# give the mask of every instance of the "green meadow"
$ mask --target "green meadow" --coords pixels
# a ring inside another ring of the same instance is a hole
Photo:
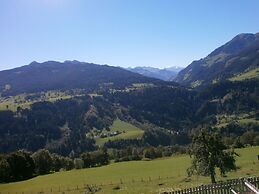
[[[65,99],[69,99],[76,96],[82,96],[83,94],[70,95],[65,92],[60,91],[56,90],[58,91],[53,90],[53,91],[42,92],[38,93],[33,93],[25,94],[25,93],[14,96],[2,97],[0,97],[0,111],[3,110],[7,110],[16,111],[18,107],[23,108],[21,109],[29,108],[33,103],[45,101],[54,102],[58,100]]]
[[[185,155],[176,155],[168,158],[158,159],[151,161],[135,161],[116,163],[112,163],[106,166],[93,168],[60,172],[42,176],[39,176],[29,180],[25,181],[0,185],[1,194],[9,193],[10,194],[21,193],[25,194],[38,193],[84,193],[85,189],[82,188],[93,185],[101,189],[98,193],[109,193],[114,194],[118,193],[127,194],[156,193],[164,190],[184,188],[209,183],[210,181],[208,177],[195,176],[191,178],[187,177],[186,170],[189,166],[191,160],[189,156]],[[259,153],[259,146],[239,149],[235,150],[240,155],[237,159],[238,170],[228,173],[226,177],[217,177],[217,180],[224,180],[233,178],[253,176],[259,176],[259,162],[256,157]]]
[[[250,114],[231,115],[218,115],[218,119],[217,117],[218,123],[214,126],[218,128],[227,126],[229,124],[232,122],[235,122],[236,124],[243,125],[254,124],[258,125],[259,124],[259,120],[257,118],[256,120],[255,113],[253,112],[248,113]]]
[[[259,68],[255,68],[253,69],[252,69],[243,73],[236,75],[233,77],[228,80],[235,81],[240,81],[248,79],[258,78],[259,76]]]
[[[141,138],[144,132],[144,131],[137,127],[129,123],[122,121],[118,119],[116,119],[113,123],[111,127],[109,132],[116,132],[116,131],[120,133],[121,134],[115,135],[117,136],[113,136],[102,138],[100,137],[96,138],[96,142],[98,145],[102,145],[106,142],[110,140],[111,141],[119,139],[132,139]],[[108,131],[104,130],[103,131],[102,133],[108,133]]]

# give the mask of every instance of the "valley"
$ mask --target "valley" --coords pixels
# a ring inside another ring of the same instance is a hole
[[[152,0],[0,0],[0,162],[0,194],[246,194],[259,193],[259,22],[259,0],[241,1],[230,1],[220,0],[214,1],[198,0],[194,1]]]
[[[170,74],[164,71],[145,67],[128,70],[123,68],[76,61],[47,61],[42,63],[34,62],[28,65],[0,72],[0,193],[21,191],[25,194],[33,192],[47,192],[81,193],[86,190],[102,193],[157,193],[172,188],[184,188],[209,183],[208,172],[200,172],[196,169],[197,174],[187,174],[187,170],[196,160],[188,156],[195,147],[195,139],[202,135],[212,139],[222,151],[218,157],[223,157],[219,163],[213,162],[217,180],[224,180],[241,177],[258,175],[259,171],[256,158],[259,144],[259,94],[257,38],[258,34],[237,35],[233,40],[220,47],[203,59],[194,62],[174,76],[173,81],[168,81]],[[154,71],[168,78],[157,75],[146,75],[147,71]],[[247,41],[247,37],[252,37],[252,41]],[[207,160],[201,165],[208,165]],[[219,176],[219,170],[222,173],[223,177]],[[202,160],[210,158],[202,156]],[[222,168],[222,162],[227,167]],[[236,48],[235,44],[242,45]]]

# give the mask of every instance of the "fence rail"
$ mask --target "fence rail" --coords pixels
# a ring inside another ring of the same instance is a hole
[[[250,194],[254,193],[259,194],[259,192],[254,191],[244,183],[250,183],[256,190],[259,186],[259,177],[248,177],[250,178],[246,178],[232,179],[225,182],[219,182],[214,184],[202,185],[195,187],[186,189],[166,191],[160,192],[160,194],[236,194],[234,193],[243,194]]]

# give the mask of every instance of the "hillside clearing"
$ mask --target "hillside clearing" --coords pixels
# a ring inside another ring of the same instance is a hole
[[[141,138],[144,132],[144,131],[137,127],[131,124],[124,121],[122,121],[118,119],[116,119],[110,129],[110,131],[103,130],[102,134],[114,132],[118,132],[119,134],[115,136],[106,137],[102,138],[100,137],[96,138],[96,142],[98,145],[102,145],[109,140],[112,141],[119,139],[132,139]]]
[[[251,112],[249,116],[249,114],[237,115],[227,115],[229,116],[223,115],[218,115],[217,118],[218,121],[216,125],[214,126],[218,128],[225,127],[232,122],[235,122],[236,124],[243,125],[254,124],[258,125],[259,124],[259,120],[255,117],[254,113]]]
[[[236,75],[229,79],[231,81],[240,81],[248,79],[259,78],[259,68],[256,68],[252,69],[243,73]]]

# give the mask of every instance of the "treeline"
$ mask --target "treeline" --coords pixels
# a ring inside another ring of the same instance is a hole
[[[208,125],[206,125],[200,126],[190,131],[189,134],[191,136],[198,133],[201,129],[205,127],[206,128],[211,132],[219,134],[222,136],[222,140],[227,147],[232,148],[241,148],[249,146],[258,146],[259,144],[259,125],[256,123],[252,123],[242,124],[233,121],[228,124],[224,126],[220,127],[212,127]]]
[[[231,147],[238,148],[246,147],[248,145],[252,146],[256,146],[259,145],[259,125],[254,123],[247,124],[245,125],[241,125],[237,123],[233,122],[232,122],[226,126],[219,129],[218,128],[219,133],[223,135],[223,140],[225,144]]]
[[[105,144],[104,142],[104,147],[108,148],[119,149],[123,149],[130,146],[135,147],[140,147],[138,148],[144,147],[148,147],[153,146],[151,147],[166,146],[183,145],[187,145],[191,142],[191,138],[189,133],[181,131],[178,132],[154,127],[154,128],[149,129],[145,130],[143,137],[140,139],[119,139],[111,141],[109,139]]]
[[[151,160],[156,158],[167,157],[171,156],[174,154],[182,154],[187,153],[187,146],[182,146],[176,145],[174,146],[166,146],[152,147],[154,146],[145,147],[139,148],[141,147],[129,147],[122,149],[111,149],[110,154],[110,159],[114,160],[115,162],[119,162],[137,160]]]
[[[43,149],[33,153],[22,150],[14,152],[7,154],[2,154],[0,157],[0,182],[9,182],[25,180],[33,177],[39,175],[47,174],[51,172],[56,172],[62,170],[60,169],[67,170],[71,170],[74,166],[73,160],[67,157],[64,157],[56,154],[52,154],[47,150]]]
[[[21,150],[7,154],[0,155],[0,183],[5,183],[9,182],[20,181],[32,178],[36,176],[41,175],[62,171],[66,171],[74,169],[78,169],[96,167],[106,165],[111,161],[120,162],[124,161],[139,160],[151,160],[156,158],[172,156],[172,154],[182,154],[187,152],[187,147],[181,146],[175,145],[177,146],[167,146],[151,147],[153,146],[138,148],[140,147],[127,147],[123,149],[110,149],[108,154],[107,148],[102,148],[96,151],[90,152],[84,152],[78,157],[70,158],[72,157],[64,157],[55,153],[51,153],[45,149],[41,149],[34,153],[23,150]]]
[[[74,168],[78,169],[85,168],[94,167],[109,164],[109,157],[107,152],[105,149],[92,152],[83,153],[80,157],[76,158],[63,157],[54,153],[50,153],[47,149],[41,149],[34,153],[22,150],[14,152],[8,154],[4,154],[0,155],[0,183],[4,183],[25,180],[34,177],[38,175],[42,175],[65,170],[70,170]]]
[[[22,150],[6,154],[0,155],[0,182],[9,182],[25,180],[37,176],[65,170],[88,168],[101,166],[109,164],[111,161],[118,162],[138,160],[150,160],[163,157],[169,157],[175,154],[186,154],[190,150],[188,144],[165,146],[160,145],[156,146],[146,145],[140,144],[139,140],[124,140],[129,143],[123,143],[123,147],[119,146],[107,149],[110,142],[104,145],[104,147],[92,152],[84,152],[79,155],[70,154],[70,157],[66,157],[53,153],[52,153],[45,149],[41,149],[35,152],[34,153]],[[259,145],[259,128],[252,125],[247,126],[244,128],[239,127],[239,128],[236,132],[233,128],[238,127],[233,124],[220,129],[214,128],[207,128],[211,131],[222,135],[222,140],[227,147],[239,148],[252,145]],[[191,134],[195,134],[199,129],[194,130]],[[136,144],[135,147],[131,143]],[[121,142],[123,140],[117,140]]]

